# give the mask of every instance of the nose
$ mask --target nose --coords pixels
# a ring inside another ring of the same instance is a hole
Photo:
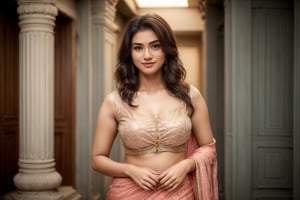
[[[151,52],[149,48],[145,48],[144,59],[145,60],[151,60],[152,58],[153,57]]]

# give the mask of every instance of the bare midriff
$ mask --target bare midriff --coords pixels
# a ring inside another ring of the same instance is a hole
[[[125,156],[124,163],[132,164],[137,166],[150,168],[156,172],[161,173],[168,169],[168,168],[181,161],[185,158],[184,152],[177,153],[167,152],[161,152],[157,153],[150,153],[139,155],[127,155]]]

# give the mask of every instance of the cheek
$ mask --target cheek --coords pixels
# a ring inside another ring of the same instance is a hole
[[[158,54],[158,56],[162,59],[164,59],[166,56],[166,54],[162,51],[161,50]]]
[[[140,59],[140,55],[139,54],[135,52],[131,52],[131,56],[132,60],[136,60]]]
[[[140,62],[139,60],[140,60],[138,56],[136,54],[132,54],[131,56],[133,64],[134,64],[137,68]]]
[[[164,54],[160,54],[159,53],[158,58],[164,62],[166,58]]]

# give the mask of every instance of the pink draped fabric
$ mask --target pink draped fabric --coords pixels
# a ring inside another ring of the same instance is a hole
[[[136,183],[129,178],[113,178],[112,184],[110,186],[106,199],[109,200],[167,200],[165,199],[172,200],[194,200],[194,195],[191,183],[188,176],[176,190],[170,192],[166,190],[156,189],[158,190],[153,191],[149,191],[145,190],[137,185]]]
[[[217,167],[216,150],[215,146],[216,140],[215,142],[215,138],[212,143],[199,147],[193,135],[192,135],[189,140],[187,144],[187,149],[186,154],[187,158],[190,158],[194,160],[196,164],[196,171],[191,174],[191,178],[193,185],[195,197],[196,200],[218,200],[218,192],[217,171]]]
[[[164,199],[173,200],[218,200],[217,166],[215,140],[210,144],[199,147],[193,135],[187,142],[186,157],[194,160],[196,164],[196,168],[195,172],[191,173],[176,190],[170,192],[163,190],[158,189],[154,191],[149,191],[145,190],[137,185],[132,179],[128,178],[113,178],[112,183],[107,194],[107,200],[166,200]]]

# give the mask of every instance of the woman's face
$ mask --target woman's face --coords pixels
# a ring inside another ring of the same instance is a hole
[[[139,31],[133,36],[131,44],[131,54],[133,62],[135,65],[139,70],[140,75],[144,74],[145,75],[150,75],[161,74],[163,63],[164,65],[165,59],[165,54],[162,49],[159,41],[157,36],[154,31],[153,31],[149,29],[145,30]]]

